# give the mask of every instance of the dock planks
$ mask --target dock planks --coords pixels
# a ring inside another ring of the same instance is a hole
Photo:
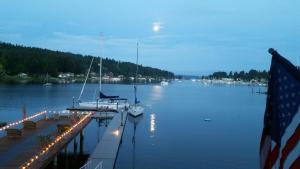
[[[56,126],[57,124],[66,122],[68,121],[46,120],[41,120],[37,122],[37,126],[36,129],[21,129],[22,133],[22,136],[18,138],[11,138],[6,136],[1,138],[0,139],[0,168],[17,168],[21,165],[27,160],[31,158],[35,153],[36,152],[40,150],[40,146],[38,145],[38,141],[37,137],[40,135],[44,135],[47,134],[52,135],[57,132],[56,131]]]

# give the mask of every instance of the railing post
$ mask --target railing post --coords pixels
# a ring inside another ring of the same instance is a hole
[[[123,123],[123,114],[124,110],[122,108],[121,113],[121,126],[125,125]]]
[[[99,99],[97,97],[97,99],[96,102],[97,100],[96,106],[97,111],[99,109],[98,106]]]

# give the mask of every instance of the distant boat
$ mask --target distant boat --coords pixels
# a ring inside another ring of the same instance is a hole
[[[209,122],[212,120],[209,118],[205,118],[204,121]]]
[[[51,86],[52,84],[53,83],[49,83],[49,75],[47,71],[46,79],[46,83],[42,84],[45,86]]]
[[[136,66],[136,73],[135,77],[134,90],[134,97],[135,95],[134,101],[134,105],[132,105],[130,106],[128,111],[131,116],[135,117],[139,116],[143,114],[144,109],[143,107],[139,105],[140,101],[138,101],[137,96],[137,83],[138,67],[138,42],[137,44],[137,51]]]
[[[162,81],[160,84],[163,86],[165,86],[169,85],[169,82],[165,81]]]

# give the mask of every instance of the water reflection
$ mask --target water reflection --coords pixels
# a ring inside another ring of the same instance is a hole
[[[75,169],[80,167],[78,166],[82,166],[87,160],[89,156],[89,154],[76,155],[72,153],[67,153],[63,152],[63,153],[58,154],[54,159],[46,168],[47,169]]]
[[[156,121],[155,114],[153,111],[150,115],[150,133],[151,133],[150,137],[154,137],[155,132],[156,128],[156,123],[155,119]]]
[[[79,135],[80,136],[77,136],[62,150],[58,153],[50,163],[46,167],[46,169],[71,169],[78,168],[83,165],[84,165],[87,160],[89,156],[89,154],[84,151],[84,134],[82,130]],[[78,150],[78,140],[79,142],[79,153]]]
[[[135,169],[135,160],[136,150],[135,152],[136,139],[135,134],[136,136],[136,129],[139,122],[143,119],[143,115],[136,117],[129,116],[128,119],[131,123],[133,123],[134,128],[133,129],[132,146],[133,144],[132,159],[132,168]]]
[[[162,86],[158,85],[154,85],[152,89],[151,96],[151,100],[154,101],[158,101],[162,99],[163,93],[164,88]]]

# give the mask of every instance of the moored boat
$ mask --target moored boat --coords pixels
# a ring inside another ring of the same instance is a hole
[[[129,115],[134,116],[132,117],[136,117],[142,115],[144,111],[144,109],[140,104],[139,106],[140,101],[138,101],[137,96],[137,83],[138,67],[138,42],[137,44],[137,51],[136,66],[137,66],[136,71],[135,79],[134,88],[134,105],[132,105],[130,106],[128,111]]]

